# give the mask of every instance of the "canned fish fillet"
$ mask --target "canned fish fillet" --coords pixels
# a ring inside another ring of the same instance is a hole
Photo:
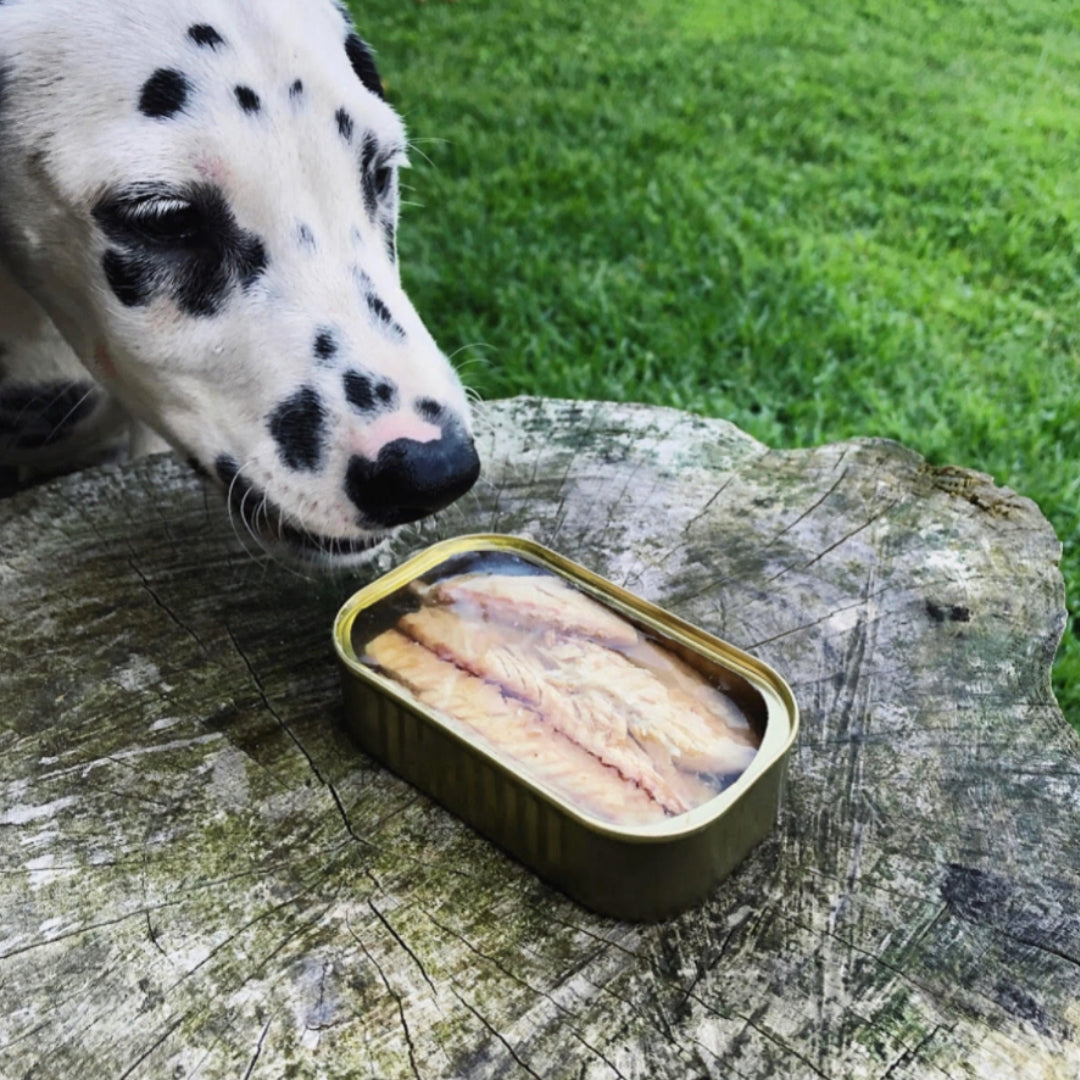
[[[668,914],[703,894],[747,852],[774,821],[784,761],[797,725],[797,711],[786,684],[762,664],[529,541],[484,535],[449,541],[429,549],[352,598],[339,613],[334,636],[343,667],[347,722],[362,745],[573,896],[600,911],[635,919]],[[665,868],[682,876],[659,887],[652,875]]]

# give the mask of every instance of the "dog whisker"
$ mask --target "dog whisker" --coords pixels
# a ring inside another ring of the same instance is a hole
[[[429,138],[425,139],[410,139],[407,142],[407,147],[410,154],[414,153],[425,161],[433,169],[439,168],[429,155],[420,148],[419,142],[438,142],[448,146],[450,140]]]
[[[493,350],[497,347],[492,344],[485,342],[469,342],[461,345],[447,356],[452,361],[461,353],[467,350],[478,349],[489,349]],[[483,358],[486,362],[490,362],[487,358]]]

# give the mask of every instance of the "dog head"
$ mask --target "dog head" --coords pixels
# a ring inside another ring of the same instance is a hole
[[[10,0],[0,7],[0,253],[51,317],[92,374],[132,413],[223,484],[251,529],[332,560],[357,557],[388,529],[438,510],[470,488],[479,470],[465,400],[456,376],[401,288],[397,264],[398,170],[407,162],[403,123],[385,100],[370,51],[331,0],[169,3],[164,0],[54,0],[49,5]]]

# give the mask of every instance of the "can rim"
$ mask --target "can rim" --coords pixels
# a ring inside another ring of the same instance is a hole
[[[340,608],[332,628],[334,647],[347,672],[373,686],[418,717],[436,725],[440,731],[510,775],[513,780],[593,831],[629,841],[667,841],[705,829],[737,802],[791,749],[798,732],[800,717],[797,703],[787,682],[767,663],[620,587],[533,540],[510,534],[476,533],[441,541],[425,548],[349,597]],[[765,731],[756,755],[738,779],[716,796],[687,811],[658,822],[636,826],[615,824],[582,810],[557,791],[527,775],[509,756],[496,752],[452,727],[439,712],[422,704],[391,680],[363,664],[352,645],[352,624],[362,611],[455,555],[481,551],[513,552],[567,579],[595,599],[637,623],[704,656],[745,679],[761,695],[766,705]]]

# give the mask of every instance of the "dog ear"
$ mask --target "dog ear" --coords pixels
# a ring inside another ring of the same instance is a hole
[[[386,100],[382,82],[377,70],[372,53],[369,47],[354,31],[345,38],[345,50],[354,71],[361,82],[365,87],[381,99]]]

